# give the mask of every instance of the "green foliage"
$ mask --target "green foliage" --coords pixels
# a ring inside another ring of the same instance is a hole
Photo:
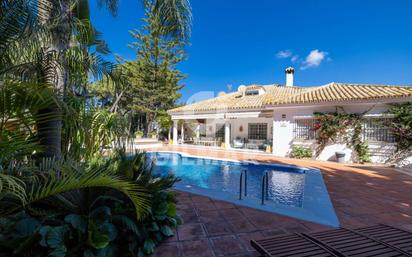
[[[313,154],[312,149],[303,147],[301,146],[293,146],[290,155],[290,157],[299,159],[306,158],[312,158]]]
[[[150,208],[146,209],[150,215],[145,215],[138,219],[135,214],[136,207],[129,193],[120,191],[115,179],[106,184],[99,181],[100,187],[94,188],[91,184],[94,179],[88,178],[86,183],[80,176],[72,182],[63,177],[61,182],[45,183],[40,179],[30,188],[40,188],[40,191],[34,189],[24,208],[15,209],[14,213],[0,218],[0,251],[12,255],[24,255],[30,252],[34,256],[83,256],[151,256],[157,244],[165,238],[173,235],[174,228],[181,222],[176,212],[175,195],[167,190],[178,180],[174,176],[158,177],[151,172],[151,164],[145,155],[141,153],[129,158],[121,150],[109,158],[99,157],[85,166],[83,173],[89,174],[96,170],[114,178],[118,177],[128,183],[133,183],[134,187],[143,187],[137,193],[141,194],[143,190],[152,196],[150,200]],[[76,180],[79,184],[76,190],[68,190]],[[58,169],[64,174],[69,173],[68,167]],[[53,169],[57,165],[51,164],[44,167]],[[59,193],[55,189],[61,183]],[[118,189],[113,191],[107,188]],[[140,204],[146,202],[139,200]],[[142,211],[143,206],[137,210]]]
[[[65,120],[67,121],[63,128],[63,136],[65,140],[63,142],[63,149],[69,156],[77,159],[90,158],[94,156],[103,154],[108,148],[112,148],[118,145],[128,137],[128,121],[124,116],[117,112],[111,112],[106,109],[101,109],[93,108],[86,112],[79,109],[79,111],[74,113],[67,113]],[[83,103],[81,108],[85,108]]]
[[[88,1],[12,0],[0,0],[0,232],[0,256],[141,256],[152,253],[155,245],[163,238],[171,234],[178,221],[175,211],[174,195],[167,192],[176,180],[172,177],[158,178],[153,175],[143,155],[139,154],[129,160],[124,155],[109,156],[108,148],[115,149],[121,147],[129,135],[129,122],[123,113],[115,108],[123,95],[122,72],[117,72],[114,65],[103,58],[109,51],[99,32],[94,29],[90,21]],[[190,7],[186,0],[143,1],[156,15],[162,32],[175,38],[184,38],[188,33],[188,23],[190,19]],[[105,77],[116,88],[115,101],[110,108],[100,108],[89,99],[88,83]],[[171,67],[175,56],[165,56],[169,61],[168,65],[160,65],[157,81],[175,82],[180,74],[164,72],[165,67]],[[118,0],[97,1],[115,14]]]
[[[136,131],[135,133],[135,137],[140,138],[145,134],[141,131]]]
[[[386,161],[389,163],[398,163],[404,160],[412,155],[412,101],[407,103],[399,104],[395,104],[390,107],[388,111],[389,114],[394,116],[393,119],[388,119],[387,123],[383,125],[389,128],[391,132],[395,137],[396,143],[396,150],[392,156]]]
[[[319,156],[322,151],[329,143],[344,142],[356,152],[357,156],[357,161],[361,163],[370,162],[370,156],[367,142],[362,141],[361,137],[362,133],[362,120],[364,113],[346,113],[342,107],[340,113],[339,111],[328,113],[321,113],[319,112],[315,113],[316,121],[313,128],[316,132],[316,136],[318,147],[316,150],[315,156]]]
[[[157,3],[148,3],[144,24],[141,30],[129,31],[136,41],[131,44],[131,48],[136,51],[136,61],[123,60],[120,56],[119,61],[125,62],[121,66],[122,73],[129,85],[124,91],[124,103],[126,107],[145,117],[145,132],[150,132],[152,122],[156,120],[157,116],[165,114],[166,110],[174,106],[176,101],[180,96],[179,90],[183,87],[180,82],[185,76],[175,67],[185,58],[184,45],[186,43],[179,38],[171,37],[168,28],[163,26],[163,21],[161,16],[159,16]],[[133,97],[139,94],[139,98]]]
[[[361,163],[367,163],[371,162],[371,160],[367,141],[363,141],[362,138],[362,126],[361,121],[360,119],[356,119],[352,124],[352,131],[353,129],[352,135],[347,142],[347,145],[352,147],[357,154],[358,162]]]

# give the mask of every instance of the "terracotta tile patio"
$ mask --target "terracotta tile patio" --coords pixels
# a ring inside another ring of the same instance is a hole
[[[328,162],[305,160],[298,160],[271,156],[270,154],[254,154],[242,152],[202,149],[174,146],[166,146],[152,150],[179,151],[196,155],[230,159],[247,160],[288,164],[320,168],[341,225],[350,228],[381,223],[397,226],[412,231],[412,176],[400,173],[389,167],[357,165],[346,165]],[[163,243],[158,247],[155,256],[179,257],[228,256],[258,256],[250,246],[249,240],[291,232],[313,231],[327,229],[327,227],[320,225],[284,216],[244,207],[225,202],[215,200],[205,197],[182,192],[178,192],[178,210],[184,220],[184,224],[178,227],[176,235]]]

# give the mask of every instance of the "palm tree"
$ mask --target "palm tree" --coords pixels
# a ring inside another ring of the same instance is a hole
[[[5,74],[10,75],[10,69],[14,71],[14,77],[24,81],[29,78],[42,86],[52,85],[58,97],[64,100],[69,90],[80,81],[87,84],[87,74],[98,66],[98,71],[94,75],[110,74],[113,69],[112,65],[104,61],[100,56],[90,55],[90,45],[94,45],[96,50],[102,53],[108,53],[103,40],[98,38],[99,34],[90,23],[89,6],[88,0],[0,0],[0,77]],[[144,5],[154,5],[161,18],[162,24],[171,36],[187,41],[190,34],[191,16],[191,10],[188,0],[143,0]],[[42,148],[42,156],[47,157],[54,157],[59,159],[61,155],[61,133],[63,122],[62,109],[54,103],[38,111],[38,121],[36,125],[38,132],[38,140]],[[119,0],[100,0],[97,4],[108,9],[115,16]],[[14,63],[9,61],[14,59]]]

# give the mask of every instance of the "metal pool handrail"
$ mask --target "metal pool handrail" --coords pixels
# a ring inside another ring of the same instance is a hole
[[[262,191],[261,200],[261,204],[264,205],[265,198],[267,201],[268,199],[268,172],[265,172],[265,173],[262,178]]]
[[[239,200],[242,200],[242,190],[243,192],[242,188],[243,184],[242,182],[244,182],[244,195],[246,198],[247,194],[247,170],[245,169],[241,171],[239,186],[240,187],[239,194]]]

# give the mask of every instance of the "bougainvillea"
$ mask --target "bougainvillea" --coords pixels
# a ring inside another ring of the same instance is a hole
[[[393,105],[390,109],[389,107],[388,113],[394,116],[385,126],[389,128],[391,132],[394,136],[396,141],[396,149],[392,156],[388,157],[387,163],[398,163],[404,160],[412,155],[412,102],[400,104]]]
[[[323,112],[314,112],[316,119],[312,129],[316,131],[316,137],[318,146],[315,155],[317,158],[327,145],[331,143],[344,143],[355,151],[357,155],[357,161],[361,163],[370,162],[370,157],[367,142],[362,140],[362,118],[365,113],[346,113],[343,108],[337,108],[336,112],[321,113]]]

